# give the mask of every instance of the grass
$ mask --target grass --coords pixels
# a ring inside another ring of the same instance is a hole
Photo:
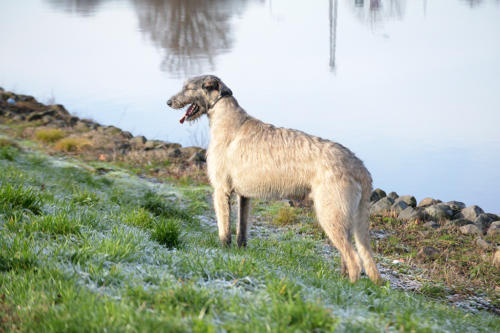
[[[69,138],[64,138],[60,140],[55,143],[54,149],[65,152],[79,152],[89,148],[92,146],[92,142],[89,140],[85,138],[75,137],[67,137]]]
[[[386,217],[373,219],[373,227],[390,233],[385,237],[380,239],[376,242],[375,248],[376,252],[395,259],[402,259],[408,263],[430,271],[434,280],[443,282],[450,291],[448,293],[470,293],[470,288],[474,288],[478,292],[487,293],[495,299],[498,292],[497,287],[500,283],[500,270],[492,265],[490,258],[493,254],[494,246],[489,250],[484,250],[475,245],[476,237],[471,235],[463,235],[457,228],[446,226],[441,226],[437,229],[428,229],[420,222],[404,222],[393,218]],[[429,246],[436,248],[440,254],[435,260],[429,260],[422,262],[417,259],[419,249]],[[493,239],[488,239],[494,243],[500,243],[500,236]],[[425,293],[430,292],[426,289]]]
[[[65,132],[60,129],[56,128],[40,128],[42,129],[38,129],[35,133],[35,138],[39,141],[46,143],[53,143],[60,140],[66,136]]]
[[[20,185],[13,185],[3,182],[0,185],[0,214],[5,214],[9,215],[18,210],[28,211],[34,214],[39,214],[41,211],[42,199],[39,193],[31,187],[28,187]]]
[[[171,218],[169,219],[162,219],[155,224],[152,233],[152,239],[165,246],[169,248],[174,248],[179,247],[180,243],[180,228],[181,224],[179,220]]]
[[[80,234],[80,222],[76,219],[72,219],[67,213],[63,212],[61,213],[57,213],[54,215],[46,215],[37,217],[32,219],[31,223],[26,224],[24,230],[29,233],[37,232],[41,232],[50,235],[76,235]]]
[[[292,207],[288,207],[284,206],[286,207],[280,207],[272,221],[273,221],[274,224],[281,226],[287,225],[294,224],[298,223],[300,220],[300,210],[296,208]]]
[[[63,331],[92,331],[245,332],[414,331],[466,331],[491,332],[500,330],[500,319],[486,312],[468,313],[437,301],[448,290],[444,285],[428,284],[419,295],[396,290],[387,286],[375,286],[366,278],[353,285],[339,275],[338,256],[324,253],[325,241],[304,230],[314,224],[308,211],[286,209],[283,203],[256,202],[253,211],[273,225],[274,213],[284,209],[283,222],[277,232],[274,227],[259,225],[263,233],[251,236],[247,249],[221,248],[210,205],[210,190],[205,186],[178,183],[152,184],[129,173],[116,171],[101,176],[90,166],[78,161],[20,150],[12,159],[0,159],[1,198],[14,208],[15,214],[0,214],[0,331],[58,332]],[[419,228],[414,227],[407,232],[411,235]]]

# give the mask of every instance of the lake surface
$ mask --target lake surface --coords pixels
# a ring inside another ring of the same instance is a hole
[[[401,194],[413,194],[419,200],[427,196],[479,205],[489,212],[500,213],[500,0],[442,0],[438,1],[372,0],[279,1],[235,0],[189,1],[129,0],[25,0],[0,2],[0,87],[32,95],[43,101],[64,104],[70,112],[150,138],[179,142],[185,145],[206,145],[208,141],[207,121],[200,121],[193,126],[178,124],[183,112],[168,109],[164,101],[179,90],[187,77],[207,73],[216,74],[226,82],[240,103],[251,115],[280,126],[295,128],[344,144],[362,158],[373,175],[375,186]]]

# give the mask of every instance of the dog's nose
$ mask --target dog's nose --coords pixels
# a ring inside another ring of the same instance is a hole
[[[170,108],[172,106],[172,102],[173,101],[169,100],[168,99],[167,104]]]

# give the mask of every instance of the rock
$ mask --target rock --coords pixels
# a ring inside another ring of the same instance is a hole
[[[417,260],[421,262],[429,261],[430,260],[434,260],[438,258],[440,254],[439,250],[435,248],[430,246],[427,246],[420,249],[417,254]]]
[[[404,195],[406,196],[401,196],[394,200],[396,205],[398,202],[403,202],[407,204],[407,206],[416,207],[416,200],[414,196],[408,195]]]
[[[423,199],[419,202],[419,203],[417,207],[427,207],[441,202],[442,201],[438,200],[432,198],[428,197]]]
[[[447,221],[447,225],[449,225],[457,227],[461,227],[469,224],[473,224],[473,222],[469,220],[462,218],[458,218],[460,219],[455,219],[448,222]]]
[[[499,216],[495,214],[490,213],[486,213],[486,215],[488,215],[492,220],[493,221],[498,221],[500,220],[500,216]]]
[[[468,219],[473,221],[478,218],[480,214],[484,213],[484,211],[478,206],[474,205],[462,209],[460,212],[460,217]]]
[[[74,125],[75,130],[79,132],[86,132],[90,130],[90,128],[86,122],[81,121],[77,121]]]
[[[5,91],[4,88],[0,87],[0,92],[4,92]]]
[[[118,146],[118,150],[119,150],[121,154],[126,154],[130,151],[131,147],[130,143],[126,142],[124,142]]]
[[[11,97],[7,99],[7,103],[10,104],[16,104],[16,100],[13,98]]]
[[[400,196],[395,192],[391,192],[386,196],[394,200],[395,200]]]
[[[128,131],[122,131],[122,136],[127,139],[132,139],[133,137],[133,135]]]
[[[188,160],[189,162],[200,163],[206,162],[206,159],[205,155],[201,152],[195,152]]]
[[[150,150],[155,149],[156,145],[156,142],[152,140],[147,140],[144,145],[144,149],[146,150]]]
[[[500,221],[494,221],[496,222],[492,222],[489,227],[487,233],[488,236],[496,236],[500,235]]]
[[[459,230],[463,233],[461,234],[469,235],[473,234],[478,235],[482,235],[482,233],[481,231],[476,225],[472,224],[468,224],[459,228]]]
[[[394,202],[393,199],[392,199],[388,197],[384,197],[373,204],[370,208],[370,214],[373,215],[381,215],[391,210],[391,207]]]
[[[405,202],[401,201],[399,202],[395,202],[391,207],[391,211],[396,212],[398,214],[402,211],[408,207],[408,206]]]
[[[476,241],[476,245],[481,248],[485,250],[488,250],[490,248],[490,244],[481,238],[478,238]]]
[[[398,217],[399,219],[407,221],[420,220],[424,219],[423,218],[423,213],[422,209],[416,209],[412,207],[409,206],[399,213]]]
[[[482,213],[484,214],[480,214],[474,221],[474,223],[478,228],[484,232],[486,232],[488,229],[493,220],[491,217],[486,214]]]
[[[49,109],[49,110],[37,112],[31,114],[27,116],[26,120],[29,121],[33,121],[40,120],[49,121],[50,123],[51,118],[55,116],[56,115],[56,111],[52,109]]]
[[[431,228],[435,229],[440,227],[440,226],[437,222],[433,221],[431,221],[424,223],[423,227]]]
[[[448,201],[450,202],[446,202],[446,203],[455,213],[458,212],[466,207],[464,203],[463,202],[455,201]]]
[[[492,259],[492,263],[494,267],[500,268],[500,248],[497,248],[497,249],[494,254]]]
[[[440,203],[427,207],[424,209],[425,213],[430,219],[438,221],[448,219],[452,217],[453,216],[453,212],[448,205]]]
[[[167,156],[170,158],[179,158],[182,154],[182,153],[179,148],[174,148],[169,151]]]
[[[376,188],[372,193],[370,197],[370,201],[373,202],[375,202],[383,198],[384,197],[386,197],[386,193],[382,189]]]
[[[147,140],[146,139],[144,136],[136,136],[131,139],[130,140],[130,144],[134,145],[136,146],[145,144]]]

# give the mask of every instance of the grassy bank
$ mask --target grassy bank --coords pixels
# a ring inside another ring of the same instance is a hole
[[[421,295],[395,290],[388,285],[377,287],[365,278],[353,285],[339,276],[338,260],[313,226],[299,233],[291,229],[278,230],[260,222],[254,226],[247,249],[221,248],[218,243],[215,223],[209,203],[210,189],[205,185],[173,183],[153,184],[111,164],[86,163],[68,158],[48,156],[41,152],[29,150],[29,143],[17,143],[3,137],[0,147],[0,294],[0,331],[88,331],[93,330],[124,331],[150,331],[154,330],[207,332],[220,331],[248,332],[265,331],[476,331],[492,332],[500,329],[500,318],[482,311],[473,315]],[[283,225],[290,219],[300,218],[300,213],[279,211],[277,207],[256,203],[254,211],[262,221],[266,220],[269,210],[278,210],[275,224]]]

